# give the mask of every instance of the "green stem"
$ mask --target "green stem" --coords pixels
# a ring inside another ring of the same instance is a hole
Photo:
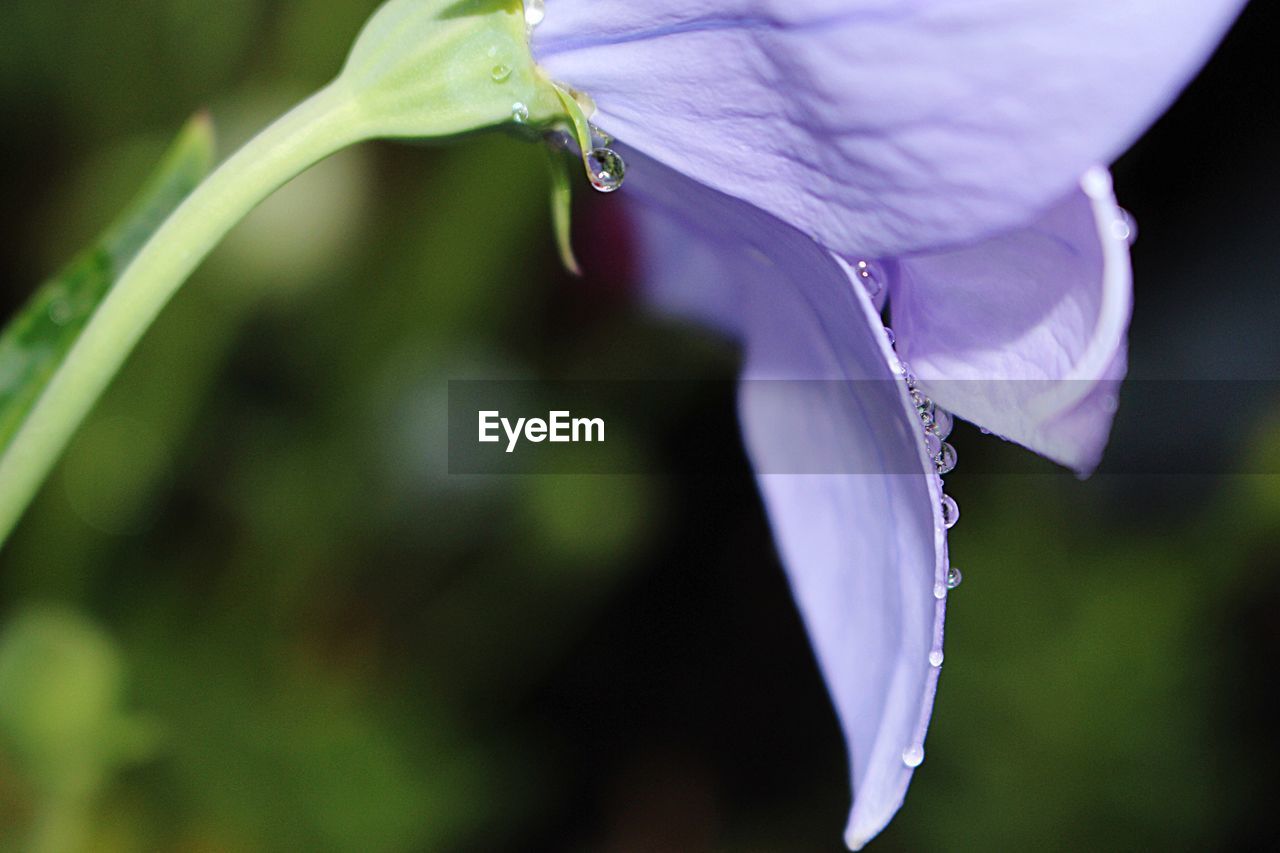
[[[147,329],[180,286],[228,232],[272,192],[320,160],[368,136],[357,105],[340,80],[307,99],[252,140],[202,183],[155,233],[113,286],[0,460],[0,543],[5,539],[74,432]]]

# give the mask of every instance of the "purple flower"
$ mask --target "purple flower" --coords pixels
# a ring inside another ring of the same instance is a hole
[[[1086,474],[1097,464],[1106,441],[1124,362],[1131,293],[1127,224],[1104,168],[1163,110],[1209,54],[1243,3],[1237,0],[551,0],[534,38],[535,57],[552,78],[592,97],[598,125],[626,145],[628,180],[648,292],[662,307],[701,320],[743,341],[745,379],[862,379],[855,394],[837,383],[799,405],[779,406],[762,383],[744,382],[739,404],[744,433],[783,560],[846,736],[854,795],[845,841],[856,850],[881,831],[900,806],[922,748],[941,665],[951,507],[937,475],[948,416],[930,416],[932,403]],[[839,470],[880,473],[787,474],[807,446],[849,463]],[[896,352],[880,321],[886,302],[896,334]]]

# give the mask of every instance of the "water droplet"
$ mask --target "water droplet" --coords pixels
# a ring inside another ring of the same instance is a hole
[[[901,377],[911,377],[912,375],[910,365],[906,362],[898,359],[892,367],[894,373]]]
[[[942,650],[932,650],[929,655],[929,663],[935,667],[940,667],[944,661],[944,654]]]
[[[918,745],[914,745],[904,750],[902,757],[903,763],[908,767],[915,768],[920,766],[924,759],[924,751],[922,746]]]
[[[935,404],[928,398],[918,394],[918,392],[913,392],[913,401],[918,395],[917,408],[923,427],[927,430],[931,429],[934,423],[934,414],[936,410]]]
[[[952,471],[956,467],[957,461],[957,455],[953,446],[946,442],[942,442],[941,446],[941,450],[937,457],[938,474],[946,474]]]
[[[926,452],[930,458],[936,459],[942,451],[943,444],[941,440],[931,432],[924,433],[924,440]]]
[[[1103,411],[1108,414],[1114,414],[1118,411],[1119,405],[1119,399],[1115,394],[1110,394],[1103,397],[1101,404]]]
[[[957,588],[962,583],[963,577],[962,573],[957,567],[951,566],[948,571],[946,586],[949,590]]]
[[[491,77],[496,82],[503,82],[510,78],[513,69],[509,66],[504,64],[497,64],[491,70]]]
[[[896,336],[893,330],[889,327],[885,327],[884,331],[891,347],[896,345]]]
[[[596,148],[589,153],[586,158],[588,177],[593,187],[600,192],[607,193],[614,192],[622,186],[625,176],[626,167],[623,158],[610,148]]]
[[[941,600],[945,598],[947,594],[947,587],[944,583],[939,583],[934,585],[934,597],[939,600]]]
[[[1112,222],[1112,232],[1117,239],[1124,240],[1131,246],[1136,242],[1138,235],[1138,227],[1135,217],[1127,210],[1119,208],[1120,218]]]
[[[545,4],[544,0],[524,0],[524,13],[526,26],[531,29],[535,28],[541,24],[545,17]]]
[[[523,124],[529,119],[529,111],[527,106],[522,102],[515,102],[512,107],[512,117],[514,122],[518,124]]]
[[[943,494],[941,500],[941,512],[943,521],[945,528],[949,529],[955,526],[958,521],[960,515],[960,511],[957,502],[950,495]]]
[[[50,320],[55,324],[59,326],[63,326],[70,322],[74,315],[74,311],[72,305],[65,299],[59,298],[51,301],[47,309]]]
[[[589,127],[593,136],[593,140],[597,140],[597,147],[609,147],[615,142],[614,137],[604,132],[594,124],[590,124]]]
[[[870,263],[864,260],[860,260],[854,266],[854,272],[868,294],[873,298],[878,296],[883,289],[883,285],[875,270]]]
[[[934,421],[933,426],[933,431],[937,434],[940,439],[946,439],[952,432],[954,425],[954,420],[952,415],[946,410],[936,407],[933,416]]]

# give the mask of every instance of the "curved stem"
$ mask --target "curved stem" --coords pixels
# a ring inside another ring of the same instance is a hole
[[[151,237],[106,296],[0,460],[0,538],[3,542],[66,444],[143,334],[180,286],[229,230],[279,187],[320,160],[366,137],[357,107],[340,80],[307,99],[252,140],[203,182]]]

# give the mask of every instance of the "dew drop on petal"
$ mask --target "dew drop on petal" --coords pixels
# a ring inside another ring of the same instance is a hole
[[[935,408],[933,415],[933,431],[937,434],[940,439],[946,439],[952,432],[954,425],[954,419],[950,412],[940,408]]]
[[[922,746],[918,745],[914,745],[904,750],[902,757],[903,762],[907,767],[914,768],[918,767],[923,763],[924,757],[924,751]]]
[[[524,0],[524,14],[526,26],[531,29],[535,28],[541,24],[545,17],[545,0]]]
[[[947,594],[947,587],[944,583],[935,584],[933,592],[936,599],[941,600],[945,598]]]
[[[514,122],[518,124],[523,124],[529,119],[529,108],[522,102],[517,102],[512,105],[512,117]]]
[[[510,78],[513,69],[509,66],[504,64],[497,64],[491,70],[491,78],[496,82],[503,82]]]
[[[1120,218],[1112,222],[1112,232],[1117,239],[1124,240],[1131,246],[1136,242],[1138,235],[1138,227],[1135,217],[1127,210],[1120,208]]]
[[[882,292],[883,285],[874,267],[868,261],[860,260],[854,266],[854,273],[870,297],[875,298]]]
[[[935,667],[940,667],[944,660],[944,654],[942,650],[932,650],[929,655],[929,663]]]
[[[586,161],[588,177],[593,187],[600,192],[607,193],[614,192],[622,186],[625,176],[626,165],[621,156],[611,149],[607,148],[595,148],[587,155]]]
[[[951,566],[948,570],[946,585],[947,589],[955,589],[962,583],[963,577],[962,573],[957,567]]]
[[[889,344],[891,347],[896,345],[896,336],[892,328],[886,326],[884,330]]]
[[[943,521],[945,528],[949,529],[955,526],[959,519],[960,515],[960,511],[957,502],[950,495],[943,494],[941,500],[941,512]]]
[[[957,461],[957,455],[953,446],[946,442],[942,442],[940,452],[937,457],[938,474],[946,474],[952,471],[956,467]]]

